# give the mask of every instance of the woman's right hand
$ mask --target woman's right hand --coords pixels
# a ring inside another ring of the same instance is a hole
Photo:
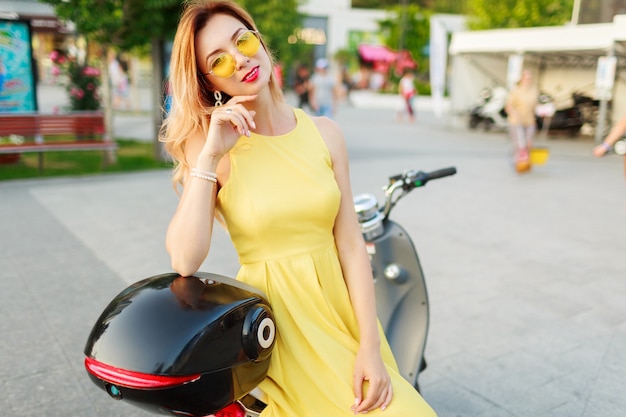
[[[205,144],[203,151],[213,156],[220,158],[233,148],[240,137],[244,135],[250,137],[250,130],[256,128],[254,117],[257,112],[248,110],[242,103],[254,100],[258,96],[254,95],[252,96],[237,96],[232,98],[224,105],[215,108],[211,114],[211,118]]]
[[[593,155],[596,157],[601,157],[605,155],[608,151],[608,147],[605,143],[601,143],[593,148]]]

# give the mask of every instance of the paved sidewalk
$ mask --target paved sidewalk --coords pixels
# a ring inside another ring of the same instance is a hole
[[[427,278],[432,316],[426,355],[429,368],[419,377],[424,397],[442,417],[623,417],[626,409],[626,273],[626,198],[621,157],[591,158],[591,139],[554,139],[543,142],[552,150],[549,162],[526,175],[514,174],[507,159],[508,143],[503,133],[470,132],[452,128],[426,111],[419,112],[416,125],[395,123],[395,111],[390,108],[342,108],[336,118],[345,130],[351,161],[353,191],[380,194],[387,176],[409,168],[429,170],[455,165],[459,174],[430,184],[402,200],[391,215],[413,236]],[[6,416],[107,416],[148,416],[142,411],[112,400],[90,383],[82,366],[84,343],[94,321],[111,298],[133,281],[171,270],[163,245],[166,227],[177,203],[167,170],[120,175],[0,182],[0,331],[4,338],[0,346],[0,408]],[[216,228],[216,243],[202,270],[234,276],[238,262],[223,230]]]

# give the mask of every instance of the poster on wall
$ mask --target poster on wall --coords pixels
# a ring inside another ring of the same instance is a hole
[[[0,19],[0,113],[13,112],[24,112],[37,110],[35,85],[34,81],[30,26],[27,22],[21,21],[4,20]]]
[[[597,98],[601,100],[612,100],[612,92],[614,84],[617,59],[615,56],[605,56],[599,58],[597,68],[595,85]]]

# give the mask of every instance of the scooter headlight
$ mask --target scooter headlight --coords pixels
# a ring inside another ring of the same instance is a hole
[[[393,281],[400,282],[402,278],[405,274],[403,274],[403,268],[399,265],[395,263],[391,263],[384,268],[383,275],[389,280]]]
[[[360,194],[354,197],[354,207],[357,214],[359,223],[361,227],[361,231],[365,240],[369,242],[372,241],[384,233],[384,229],[382,225],[384,218],[378,207],[378,203],[374,195],[368,194]]]

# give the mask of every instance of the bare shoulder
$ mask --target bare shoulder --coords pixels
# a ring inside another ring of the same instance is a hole
[[[311,117],[312,120],[320,133],[328,148],[333,159],[345,157],[346,153],[345,146],[345,141],[343,132],[339,125],[333,120],[327,117]]]

